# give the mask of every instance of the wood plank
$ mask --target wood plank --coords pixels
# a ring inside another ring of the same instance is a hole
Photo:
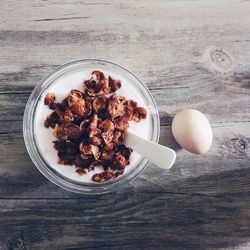
[[[249,123],[237,123],[218,125],[214,125],[213,129],[214,133],[214,142],[209,154],[198,156],[193,155],[180,149],[171,134],[170,127],[166,126],[161,127],[161,143],[177,150],[177,160],[173,168],[170,170],[163,171],[152,165],[147,168],[139,178],[133,181],[131,185],[135,188],[145,187],[144,181],[147,180],[146,184],[152,187],[156,185],[164,188],[166,182],[200,176],[225,172],[238,169],[249,168],[250,156],[250,136]],[[32,198],[71,197],[71,194],[58,188],[53,184],[49,183],[39,172],[29,158],[24,145],[23,139],[21,134],[17,134],[4,134],[0,135],[1,140],[0,149],[1,153],[0,158],[1,165],[0,174],[0,198]]]
[[[22,244],[29,249],[163,249],[210,249],[226,247],[234,247],[246,244],[249,240],[250,217],[249,212],[250,200],[249,196],[250,192],[250,169],[237,171],[222,175],[200,177],[168,183],[166,181],[164,190],[157,186],[145,188],[136,191],[129,189],[118,193],[99,196],[83,196],[78,199],[44,199],[40,200],[34,199],[21,199],[11,200],[1,199],[0,206],[1,213],[0,222],[0,245],[2,249],[11,244]]]
[[[195,108],[207,114],[211,122],[211,123],[236,122],[250,122],[250,88],[247,87],[249,77],[247,73],[236,76],[234,76],[234,80],[217,80],[213,73],[196,68],[195,74],[192,74],[192,77],[186,75],[186,80],[176,86],[171,88],[164,85],[164,83],[157,83],[158,87],[151,83],[147,84],[156,101],[161,117],[162,125],[171,125],[171,119],[175,113],[184,108]],[[0,96],[0,105],[3,107],[0,111],[0,120],[5,125],[0,127],[1,133],[11,133],[20,129],[20,121],[21,121],[26,102],[33,87],[24,86],[21,88],[12,86],[8,84],[9,87],[4,87],[3,83],[4,92]],[[171,76],[166,76],[164,81],[169,82],[171,81]],[[175,74],[181,77],[181,73],[176,69]],[[191,68],[187,68],[186,71],[191,71]],[[39,76],[36,76],[37,80],[38,81]],[[19,79],[18,76],[13,77]],[[16,103],[12,103],[14,99]],[[21,83],[22,79],[18,84]]]
[[[158,88],[175,88],[180,84],[182,90],[178,95],[183,98],[185,94],[191,94],[186,92],[185,88],[192,88],[193,92],[189,99],[200,94],[199,89],[214,91],[220,91],[227,85],[219,81],[216,74],[208,76],[203,60],[204,51],[211,46],[226,50],[232,60],[232,75],[238,79],[241,74],[246,81],[249,77],[249,63],[248,59],[250,54],[249,37],[249,24],[250,18],[247,13],[250,8],[249,2],[245,1],[240,3],[224,1],[209,1],[197,4],[197,1],[189,1],[187,5],[184,1],[169,1],[165,4],[160,1],[154,2],[148,1],[138,2],[128,1],[124,3],[105,3],[101,5],[92,4],[87,1],[77,1],[73,3],[57,2],[51,1],[34,5],[29,1],[25,1],[20,8],[13,8],[17,3],[12,0],[4,4],[0,14],[4,21],[0,25],[0,41],[1,55],[0,59],[1,85],[1,91],[30,91],[41,75],[46,73],[55,66],[71,60],[82,58],[103,58],[120,63],[139,75],[145,82]],[[49,17],[56,15],[55,8],[59,8],[58,17],[48,21]],[[84,20],[72,19],[83,17],[86,12],[91,18]],[[97,18],[100,6],[103,10],[102,18]],[[197,67],[204,71],[203,78],[197,71]],[[245,82],[246,91],[249,91],[249,83]],[[32,8],[32,11],[26,12],[27,8]],[[13,14],[9,15],[11,9]],[[108,28],[112,25],[112,30]],[[238,85],[237,81],[233,85]]]

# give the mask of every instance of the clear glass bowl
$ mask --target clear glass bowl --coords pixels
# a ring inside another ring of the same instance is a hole
[[[140,157],[136,164],[118,178],[110,180],[104,183],[97,183],[93,182],[89,183],[79,182],[66,177],[58,172],[47,163],[40,151],[37,143],[35,134],[34,123],[36,112],[36,108],[39,102],[43,102],[42,95],[48,90],[55,80],[74,71],[83,69],[87,67],[90,68],[103,70],[109,72],[115,72],[123,77],[133,85],[133,87],[139,94],[146,104],[148,111],[150,129],[148,139],[155,142],[158,142],[160,130],[160,123],[157,108],[152,96],[147,88],[136,76],[126,69],[116,64],[102,60],[85,59],[71,62],[58,67],[47,75],[38,83],[28,99],[25,110],[23,120],[23,132],[25,144],[28,152],[33,162],[43,175],[55,184],[69,191],[78,193],[91,194],[97,194],[109,192],[118,188],[134,179],[146,168],[149,163],[147,159]]]

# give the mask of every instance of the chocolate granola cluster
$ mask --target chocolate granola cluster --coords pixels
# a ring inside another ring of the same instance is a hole
[[[48,116],[44,122],[46,128],[53,127],[53,135],[58,139],[54,141],[54,147],[58,152],[59,164],[70,165],[76,165],[78,174],[83,175],[87,173],[86,170],[91,171],[97,166],[103,166],[104,172],[93,175],[92,180],[95,182],[104,182],[123,174],[125,168],[129,163],[130,156],[132,152],[131,148],[126,147],[123,143],[124,136],[126,131],[129,127],[129,121],[139,122],[141,119],[146,118],[147,112],[145,108],[137,106],[137,103],[122,96],[118,95],[114,93],[121,87],[121,81],[109,77],[107,79],[101,71],[95,70],[89,80],[84,81],[84,92],[75,89],[70,91],[67,97],[60,103],[55,102],[57,97],[52,93],[47,93],[44,100],[44,104],[49,106],[50,110],[55,110]]]

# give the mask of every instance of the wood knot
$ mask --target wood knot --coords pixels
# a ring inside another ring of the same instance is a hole
[[[26,250],[28,249],[26,244],[24,240],[20,238],[12,238],[14,239],[10,239],[7,244],[7,249],[10,250]]]
[[[224,50],[220,48],[210,47],[206,49],[204,55],[204,61],[206,65],[206,66],[210,71],[214,71],[218,73],[231,73],[232,71],[233,62],[232,59],[228,53]]]
[[[232,65],[232,61],[228,54],[224,51],[220,49],[214,49],[216,50],[212,50],[210,55],[211,57],[212,62],[216,64],[216,65],[224,70],[230,69]]]
[[[249,146],[249,144],[247,140],[240,138],[242,139],[236,138],[235,138],[231,139],[231,140],[233,144],[233,147],[238,151],[242,152],[246,150]]]

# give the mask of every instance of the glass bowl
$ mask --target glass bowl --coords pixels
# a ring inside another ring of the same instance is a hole
[[[64,77],[72,75],[75,72],[80,72],[85,69],[98,69],[105,72],[110,72],[111,76],[114,74],[119,76],[131,85],[143,101],[148,111],[148,126],[147,139],[157,143],[159,139],[160,125],[158,111],[152,96],[147,88],[136,76],[126,69],[116,64],[102,60],[87,59],[85,60],[79,60],[68,63],[58,67],[42,78],[42,80],[38,83],[28,99],[25,110],[23,120],[23,132],[25,144],[28,152],[33,162],[42,174],[55,184],[69,191],[78,193],[89,194],[98,194],[113,191],[136,178],[148,165],[149,161],[141,156],[139,157],[134,165],[129,167],[129,170],[126,170],[124,174],[115,179],[110,180],[104,183],[87,182],[83,182],[72,179],[60,173],[49,163],[38,145],[35,129],[36,124],[35,120],[38,104],[40,105],[46,92],[52,87],[54,82]]]

